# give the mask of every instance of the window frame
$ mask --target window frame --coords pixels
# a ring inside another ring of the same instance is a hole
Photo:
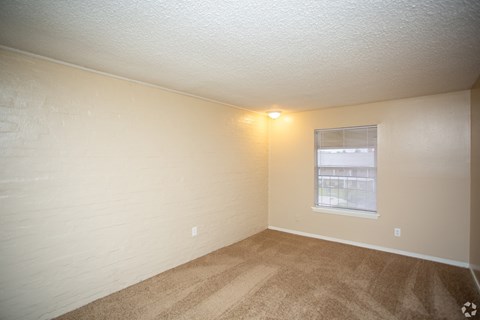
[[[378,219],[379,215],[378,210],[378,169],[378,146],[379,124],[372,124],[370,125],[353,126],[343,127],[338,127],[315,129],[314,132],[314,194],[312,211],[319,213],[339,215],[371,219]],[[375,164],[375,200],[377,203],[375,211],[364,210],[352,208],[341,208],[317,205],[319,193],[319,176],[318,155],[319,145],[318,147],[317,133],[321,131],[366,128],[375,126],[377,135],[376,139],[374,160]]]

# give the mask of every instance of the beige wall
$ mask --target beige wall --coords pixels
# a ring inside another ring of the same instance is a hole
[[[475,273],[477,280],[480,281],[480,196],[479,198],[480,192],[480,77],[471,91],[471,211],[470,234],[470,264]]]
[[[469,255],[470,139],[469,91],[407,99],[289,114],[270,124],[269,188],[269,225],[277,227],[345,240],[358,242],[468,263]],[[378,212],[381,216],[376,220],[325,214],[312,212],[314,189],[314,129],[366,125],[379,124],[378,159]],[[393,227],[401,227],[402,233],[401,238],[394,238]]]
[[[264,116],[130,82],[109,77],[5,51],[0,52],[0,319],[46,319],[58,315],[180,264],[263,230],[267,225],[267,121]],[[191,238],[192,226],[198,226],[199,237]]]

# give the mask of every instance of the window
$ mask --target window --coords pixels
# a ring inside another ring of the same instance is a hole
[[[356,127],[315,130],[316,165],[315,170],[316,190],[314,210],[319,209],[336,209],[340,212],[348,212],[353,215],[363,215],[367,217],[377,216],[376,193],[376,170],[377,130],[377,126]]]

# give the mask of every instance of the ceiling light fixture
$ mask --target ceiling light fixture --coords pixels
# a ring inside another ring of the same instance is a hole
[[[271,119],[276,119],[280,117],[281,115],[281,111],[270,111],[269,110],[268,115]]]

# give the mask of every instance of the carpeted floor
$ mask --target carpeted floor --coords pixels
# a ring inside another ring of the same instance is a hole
[[[189,319],[223,320],[228,319],[380,319],[466,319],[460,309],[465,302],[470,301],[480,305],[480,295],[476,289],[469,270],[418,259],[273,231],[267,230],[245,240],[207,255],[89,304],[56,319],[75,319]],[[480,312],[471,319],[480,318]]]

